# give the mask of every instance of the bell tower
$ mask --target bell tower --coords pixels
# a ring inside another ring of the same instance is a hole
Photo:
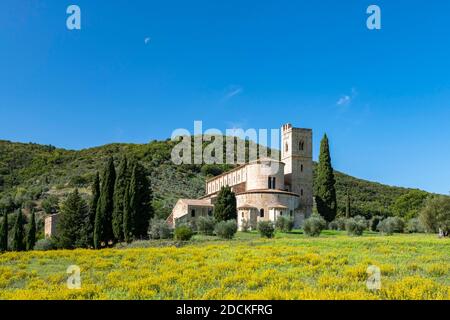
[[[282,132],[281,145],[281,161],[285,163],[285,167],[284,171],[285,175],[285,183],[290,186],[289,191],[298,194],[300,197],[300,210],[305,214],[305,218],[310,216],[312,214],[313,202],[313,171],[312,148],[312,129],[293,128],[291,124],[286,124],[281,127]]]

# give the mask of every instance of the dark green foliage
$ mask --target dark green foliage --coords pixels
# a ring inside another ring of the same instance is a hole
[[[214,229],[214,233],[220,238],[225,239],[232,239],[236,233],[237,231],[237,225],[235,220],[231,220],[227,221],[221,221],[217,223]]]
[[[349,236],[361,236],[366,228],[366,223],[360,219],[350,218],[346,220],[346,230]]]
[[[317,214],[313,214],[311,217],[305,220],[303,228],[305,235],[311,236],[312,237],[316,237],[320,235],[321,231],[325,229],[326,225],[326,221],[323,218],[323,217]]]
[[[425,205],[421,211],[419,217],[421,224],[426,228],[427,232],[438,232],[440,231],[442,235],[446,236],[450,235],[450,197],[446,196],[434,196],[436,197],[431,197],[426,201]]]
[[[94,227],[94,247],[97,249],[101,248],[102,243],[106,246],[110,241],[114,241],[114,236],[112,228],[112,216],[114,205],[113,199],[114,195],[114,187],[116,176],[113,158],[110,157],[104,171],[102,178],[100,197],[98,202]]]
[[[175,228],[174,235],[175,240],[185,241],[189,241],[192,237],[194,234],[193,230],[189,226],[185,225],[182,225]]]
[[[56,213],[59,209],[59,199],[57,196],[53,195],[49,195],[49,196],[45,198],[42,202],[42,208],[46,214],[52,214]]]
[[[152,200],[152,191],[144,168],[139,163],[135,163],[133,166],[132,174],[127,194],[127,210],[129,210],[127,219],[131,219],[132,228],[131,228],[134,238],[141,239],[146,237],[150,219],[154,216],[151,204]]]
[[[57,226],[56,242],[58,247],[66,249],[83,248],[88,246],[87,228],[87,224],[89,217],[89,211],[86,203],[76,188],[75,191],[69,195],[62,205],[61,211]]]
[[[8,217],[7,212],[8,211],[4,210],[2,220],[2,222],[0,226],[0,252],[4,252],[8,250]]]
[[[292,231],[292,230],[294,226],[294,220],[291,218],[281,216],[277,218],[275,225],[276,229],[282,232],[286,232],[285,233]]]
[[[213,234],[216,223],[215,219],[212,217],[208,217],[210,216],[205,217],[201,216],[196,221],[197,231],[201,234],[207,235],[211,235]]]
[[[119,165],[114,189],[114,209],[113,213],[112,222],[113,230],[115,238],[119,241],[123,241],[124,237],[123,218],[124,220],[124,207],[126,194],[126,190],[129,183],[128,162],[126,156],[124,156],[121,161]]]
[[[274,237],[275,229],[275,228],[272,222],[268,221],[259,221],[257,225],[257,229],[262,237],[269,238],[269,239]]]
[[[413,190],[397,198],[391,207],[391,211],[392,211],[394,215],[407,219],[416,218],[424,205],[428,195],[427,193],[419,190]]]
[[[100,197],[100,181],[99,172],[96,172],[94,179],[92,183],[91,190],[92,194],[89,209],[89,220],[87,224],[87,237],[89,246],[94,246],[94,228],[95,224],[96,212],[98,206],[98,202]]]
[[[346,206],[346,216],[345,214],[346,219],[348,219],[352,216],[351,213],[351,204],[350,191],[348,190],[347,189]]]
[[[24,220],[22,210],[18,209],[16,219],[13,231],[12,251],[24,251],[26,250],[25,237],[24,224]]]
[[[133,236],[134,232],[133,231],[133,221],[132,217],[134,213],[134,208],[131,207],[130,202],[130,184],[126,187],[125,194],[124,203],[123,230],[124,236],[124,240],[128,243],[132,242],[134,237]]]
[[[237,206],[235,194],[234,194],[229,186],[223,186],[219,192],[217,198],[214,208],[214,216],[217,222],[223,221],[233,220],[237,220]]]
[[[325,134],[321,142],[319,161],[317,168],[317,177],[315,181],[315,197],[318,211],[320,215],[324,217],[326,221],[330,222],[334,220],[337,212],[337,207],[334,172],[332,167],[328,139]]]
[[[379,223],[383,220],[383,217],[379,216],[375,216],[371,218],[369,223],[369,227],[371,231],[378,231],[377,226],[378,228]]]
[[[26,250],[33,250],[34,247],[36,242],[36,222],[35,213],[33,209],[32,212],[30,220],[28,224],[27,234],[26,239]]]
[[[172,232],[169,226],[165,220],[164,220],[153,218],[150,222],[149,229],[148,233],[151,239],[167,239],[171,238],[172,234]]]

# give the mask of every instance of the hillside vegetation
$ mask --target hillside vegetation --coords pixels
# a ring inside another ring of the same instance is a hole
[[[178,198],[196,198],[204,194],[204,181],[209,176],[218,174],[231,167],[227,165],[176,165],[171,162],[171,151],[175,143],[169,140],[163,141],[153,141],[147,144],[113,144],[77,151],[30,143],[16,143],[0,140],[0,206],[7,207],[20,205],[26,208],[36,206],[39,212],[42,199],[52,195],[63,197],[75,187],[80,188],[80,192],[89,193],[89,186],[96,172],[102,169],[108,158],[112,155],[117,162],[124,153],[139,160],[146,168],[151,181],[154,194],[153,204],[157,215],[164,218],[169,214],[174,204]],[[338,206],[338,212],[343,215],[345,208],[347,189],[351,191],[352,207],[352,215],[392,215],[390,207],[399,196],[409,193],[410,189],[388,186],[355,178],[336,171]]]

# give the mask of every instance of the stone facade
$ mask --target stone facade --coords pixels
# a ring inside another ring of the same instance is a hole
[[[207,180],[205,188],[205,196],[198,200],[182,199],[178,201],[169,218],[169,223],[175,225],[179,222],[190,222],[202,215],[212,215],[212,211],[217,194],[223,186],[229,186],[236,195],[238,214],[238,226],[241,231],[246,226],[253,230],[260,220],[275,222],[280,216],[292,217],[295,227],[300,227],[304,219],[312,214],[313,202],[313,172],[312,149],[312,129],[293,128],[290,124],[282,125],[281,149],[281,161],[265,158],[239,166],[223,174]]]

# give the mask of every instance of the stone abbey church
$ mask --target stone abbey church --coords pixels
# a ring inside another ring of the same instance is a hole
[[[247,163],[206,181],[205,195],[199,199],[180,199],[176,204],[168,220],[170,224],[175,225],[179,223],[189,223],[201,216],[212,216],[215,202],[218,193],[223,186],[229,186],[236,195],[238,214],[238,228],[241,229],[244,224],[254,229],[259,221],[270,221],[275,222],[280,216],[291,217],[294,221],[295,228],[301,226],[305,218],[311,216],[313,205],[313,171],[312,148],[312,129],[295,128],[290,124],[282,125],[281,144],[281,161],[268,158],[263,158]]]

